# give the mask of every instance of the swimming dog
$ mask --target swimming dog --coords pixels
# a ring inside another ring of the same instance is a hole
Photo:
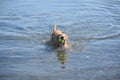
[[[53,28],[53,32],[51,36],[51,40],[53,47],[58,48],[67,48],[68,46],[68,36],[64,33],[61,31],[56,29],[56,24],[54,24]]]

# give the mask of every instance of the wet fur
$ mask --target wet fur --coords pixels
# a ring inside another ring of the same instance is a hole
[[[57,48],[61,47],[59,48],[67,48],[68,46],[68,42],[67,44],[68,40],[68,36],[61,31],[56,29],[56,24],[52,27],[54,27],[53,30],[53,32],[51,36],[51,40],[53,47]],[[58,40],[59,37],[63,37],[64,41],[64,43],[60,43]]]

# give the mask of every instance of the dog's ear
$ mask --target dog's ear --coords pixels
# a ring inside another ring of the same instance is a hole
[[[66,37],[65,35],[67,41],[68,37],[66,34]]]

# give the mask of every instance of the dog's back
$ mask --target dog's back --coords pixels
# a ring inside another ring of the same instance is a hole
[[[54,26],[53,30],[54,34],[58,35],[63,33],[61,31],[56,29],[56,24],[54,24],[53,28]]]

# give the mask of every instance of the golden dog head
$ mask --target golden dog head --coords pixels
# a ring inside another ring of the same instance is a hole
[[[53,32],[51,37],[52,43],[54,47],[67,47],[67,44],[68,36],[61,31],[56,29],[56,25],[54,25],[54,27]]]

